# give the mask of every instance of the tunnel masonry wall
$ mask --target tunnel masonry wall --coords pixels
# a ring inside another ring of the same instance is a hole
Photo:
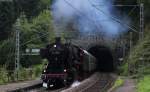
[[[96,57],[98,62],[97,65],[97,70],[100,72],[113,72],[115,68],[114,67],[114,59],[113,54],[110,48],[108,47],[103,46],[99,45],[94,45],[96,46],[92,46],[88,49],[88,53],[89,52],[94,56]]]

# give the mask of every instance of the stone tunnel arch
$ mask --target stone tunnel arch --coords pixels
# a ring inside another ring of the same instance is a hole
[[[98,61],[98,65],[97,70],[101,72],[113,72],[114,70],[114,61],[112,53],[110,48],[105,46],[97,45],[93,45],[95,46],[91,46],[88,50],[88,52],[89,52],[94,56],[96,57]]]

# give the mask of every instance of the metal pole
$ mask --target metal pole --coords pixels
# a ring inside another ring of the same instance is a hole
[[[122,42],[123,46],[123,61],[124,63],[126,52],[126,42],[124,38]]]
[[[130,54],[132,49],[132,38],[133,38],[133,33],[132,32],[130,32]],[[130,62],[128,62],[128,76],[130,76],[130,70],[131,70]],[[131,54],[130,55],[129,58],[131,58]],[[134,69],[134,68],[133,68]],[[134,70],[133,70],[134,71]]]
[[[142,40],[144,36],[143,37],[144,33],[144,4],[142,3],[140,3],[140,29],[139,36],[139,40]]]
[[[132,40],[133,34],[134,33],[130,32],[130,51],[131,53],[132,45]]]
[[[15,73],[18,81],[18,75],[19,69],[20,65],[19,67],[20,63],[20,47],[19,49],[20,45],[20,41],[19,43],[20,38],[20,34],[19,29],[20,25],[20,21],[21,20],[17,19],[16,28],[16,43],[15,56]]]

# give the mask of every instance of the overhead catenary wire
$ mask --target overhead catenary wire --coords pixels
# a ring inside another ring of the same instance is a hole
[[[133,31],[138,33],[138,31],[127,24],[112,16],[109,17],[111,18],[115,21],[128,28]],[[103,14],[108,15],[106,13],[102,11],[98,8],[96,9],[99,9]]]
[[[136,6],[134,6],[130,12],[129,11],[128,16],[136,9]]]
[[[36,31],[32,30],[32,31],[43,35],[39,36],[32,38],[32,39],[25,42],[20,45],[21,46],[25,45],[35,40],[40,38],[44,38],[45,36],[49,35],[49,32],[43,33]]]
[[[100,28],[99,26],[101,26],[101,25],[96,24],[95,20],[92,19],[90,18],[85,14],[84,13],[80,12],[80,10],[77,9],[77,8],[73,6],[70,2],[68,2],[67,0],[64,0],[65,3],[70,6],[71,8],[75,10],[77,14],[79,14],[79,15],[84,16],[90,21],[93,22],[97,29],[98,31]],[[102,28],[102,27],[101,28]]]
[[[138,7],[140,5],[126,5],[118,4],[116,5],[111,5],[109,6],[121,7]],[[105,4],[101,4],[99,5],[94,5],[97,6],[105,6]]]
[[[45,36],[49,35],[49,32],[45,33],[43,35],[32,38],[32,40],[29,40],[24,43],[23,43],[19,46],[23,46],[35,40],[40,38],[44,38]]]
[[[135,5],[127,15],[130,16],[137,7]],[[132,24],[132,27],[136,28],[134,29],[137,30],[139,29]]]
[[[139,32],[137,31],[135,31],[137,30],[133,28],[128,25],[129,24],[123,23],[118,19],[114,17],[109,15],[109,17],[110,17],[117,22],[127,27],[133,31],[135,32]],[[64,0],[66,4],[67,4],[75,10],[78,12],[76,13],[82,16],[88,16],[86,15],[81,12],[70,3],[66,0]],[[26,42],[20,45],[22,46],[31,42],[39,38],[43,38],[49,34],[49,32],[43,34],[42,32],[43,35],[42,35],[38,37],[33,38],[33,39]],[[91,1],[88,0],[91,5],[95,8],[103,13],[108,16],[107,14],[98,8],[97,8],[95,4],[94,6],[91,2]],[[98,29],[100,29],[98,25],[96,24],[94,20],[93,20],[88,17],[86,17],[88,20],[93,22],[97,28]],[[128,6],[134,6],[132,5],[125,5]],[[115,5],[118,6],[123,6],[121,5]],[[135,7],[138,5],[134,5]],[[108,21],[110,20],[106,20],[104,21]],[[39,31],[38,33],[40,33]]]
[[[39,34],[43,34],[41,36],[35,37],[30,40],[27,41],[19,45],[22,46],[23,46],[35,40],[40,38],[44,38],[45,36],[49,35],[49,31],[45,33],[44,33],[37,31],[33,30],[31,31],[35,32]]]
[[[133,28],[129,25],[123,22],[117,18],[115,18],[115,17],[110,15],[106,13],[102,10],[98,8],[94,5],[92,4],[90,0],[87,1],[92,5],[90,6],[92,6],[100,12],[106,15],[107,16],[108,16],[115,21],[126,27],[135,32],[138,33],[138,31],[137,30]]]
[[[133,7],[127,15],[128,16],[130,16],[137,7],[139,7],[139,5],[122,5],[116,4],[118,5],[113,5],[111,6],[118,7]],[[129,24],[133,26],[132,27],[136,28],[134,29],[137,30],[138,30],[138,28],[134,26],[135,25]]]
[[[12,35],[12,36],[8,38],[9,43],[11,43],[11,47],[9,48],[8,49],[8,53],[3,57],[7,57],[7,62],[5,64],[5,68],[9,68],[8,67],[13,60],[15,60],[14,56],[15,58],[15,44],[13,43],[15,40],[15,33],[13,31],[11,35]]]

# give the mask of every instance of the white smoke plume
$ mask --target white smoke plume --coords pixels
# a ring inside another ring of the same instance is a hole
[[[52,7],[52,13],[55,25],[58,25],[55,27],[59,29],[56,30],[67,30],[68,25],[71,25],[72,28],[77,30],[78,31],[83,35],[85,35],[88,33],[92,33],[90,34],[97,33],[104,33],[105,36],[108,36],[117,35],[129,29],[123,27],[123,23],[125,19],[123,16],[117,15],[117,8],[116,10],[113,6],[113,0],[54,0]],[[118,21],[117,19],[117,21],[111,16],[114,16],[120,20]],[[127,19],[126,20],[127,22]]]

